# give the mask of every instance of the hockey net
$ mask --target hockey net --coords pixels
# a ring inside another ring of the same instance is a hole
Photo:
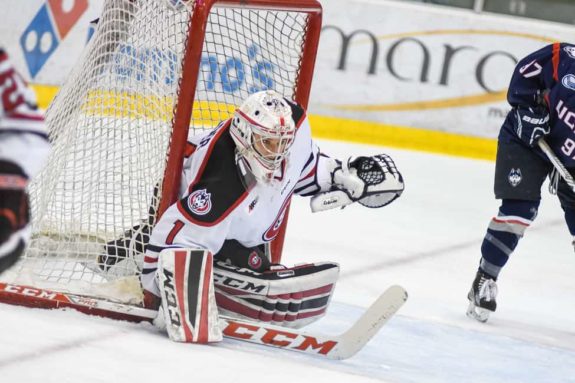
[[[22,261],[0,277],[1,282],[132,304],[141,303],[141,292],[138,277],[142,262],[141,247],[147,239],[147,230],[176,198],[187,135],[210,129],[229,116],[250,93],[265,89],[274,89],[307,105],[321,21],[321,8],[315,0],[188,1],[162,0],[107,0],[94,33],[80,60],[45,115],[53,148],[48,164],[30,188],[32,212],[32,241]],[[102,273],[111,245],[118,257],[113,267]],[[124,236],[131,236],[133,241],[121,241]]]

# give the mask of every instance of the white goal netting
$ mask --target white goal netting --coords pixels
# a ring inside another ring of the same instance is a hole
[[[137,278],[141,261],[141,250],[155,221],[162,200],[169,197],[174,189],[166,190],[165,176],[174,169],[167,168],[169,156],[174,156],[174,118],[176,111],[192,101],[185,96],[182,65],[188,49],[201,41],[193,32],[194,2],[177,10],[167,6],[168,0],[108,0],[105,5],[93,37],[75,68],[49,108],[46,117],[53,148],[48,164],[30,188],[33,222],[33,238],[23,260],[12,270],[1,277],[3,281],[134,303],[140,300],[140,290]],[[308,26],[309,14],[296,9],[294,2],[277,1],[290,6],[290,10],[267,9],[228,3],[224,6],[214,6],[208,15],[201,55],[193,58],[198,69],[190,127],[191,134],[214,126],[229,115],[246,96],[256,91],[271,88],[294,98],[302,64],[302,53]],[[199,16],[194,22],[203,22]]]

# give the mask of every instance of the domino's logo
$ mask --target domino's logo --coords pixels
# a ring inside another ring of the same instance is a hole
[[[20,38],[20,43],[28,69],[32,78],[36,76],[59,46],[61,42],[68,34],[88,8],[88,0],[76,0],[72,1],[54,0],[47,0],[41,7],[30,23],[24,31]]]

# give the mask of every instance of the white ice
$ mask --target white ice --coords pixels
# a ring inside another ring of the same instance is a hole
[[[381,209],[369,209],[354,205],[342,210],[311,214],[306,199],[293,200],[284,256],[284,263],[330,260],[340,263],[342,271],[333,302],[326,317],[312,326],[314,331],[337,333],[344,330],[388,285],[401,284],[409,293],[409,299],[400,311],[363,350],[351,359],[339,362],[228,340],[216,345],[204,346],[173,343],[149,325],[128,323],[87,316],[71,311],[48,311],[0,304],[0,382],[83,382],[275,382],[425,382],[458,383],[462,382],[552,383],[575,382],[575,253],[557,199],[544,190],[540,213],[500,276],[498,310],[485,325],[466,318],[467,294],[480,258],[480,246],[487,225],[499,206],[492,193],[494,162],[473,160],[379,147],[321,141],[322,150],[334,156],[387,153],[392,155],[406,180],[406,190],[398,202]]]

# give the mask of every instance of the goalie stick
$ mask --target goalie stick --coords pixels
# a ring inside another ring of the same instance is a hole
[[[332,336],[303,331],[254,321],[240,320],[220,315],[219,323],[226,338],[242,341],[325,357],[329,359],[341,360],[349,358],[356,354],[402,306],[407,299],[407,292],[402,287],[395,285],[388,288],[362,315],[348,330],[339,335]],[[0,302],[5,303],[37,308],[72,308],[87,314],[134,322],[151,322],[157,314],[155,310],[61,292],[57,292],[26,286],[0,282]]]

